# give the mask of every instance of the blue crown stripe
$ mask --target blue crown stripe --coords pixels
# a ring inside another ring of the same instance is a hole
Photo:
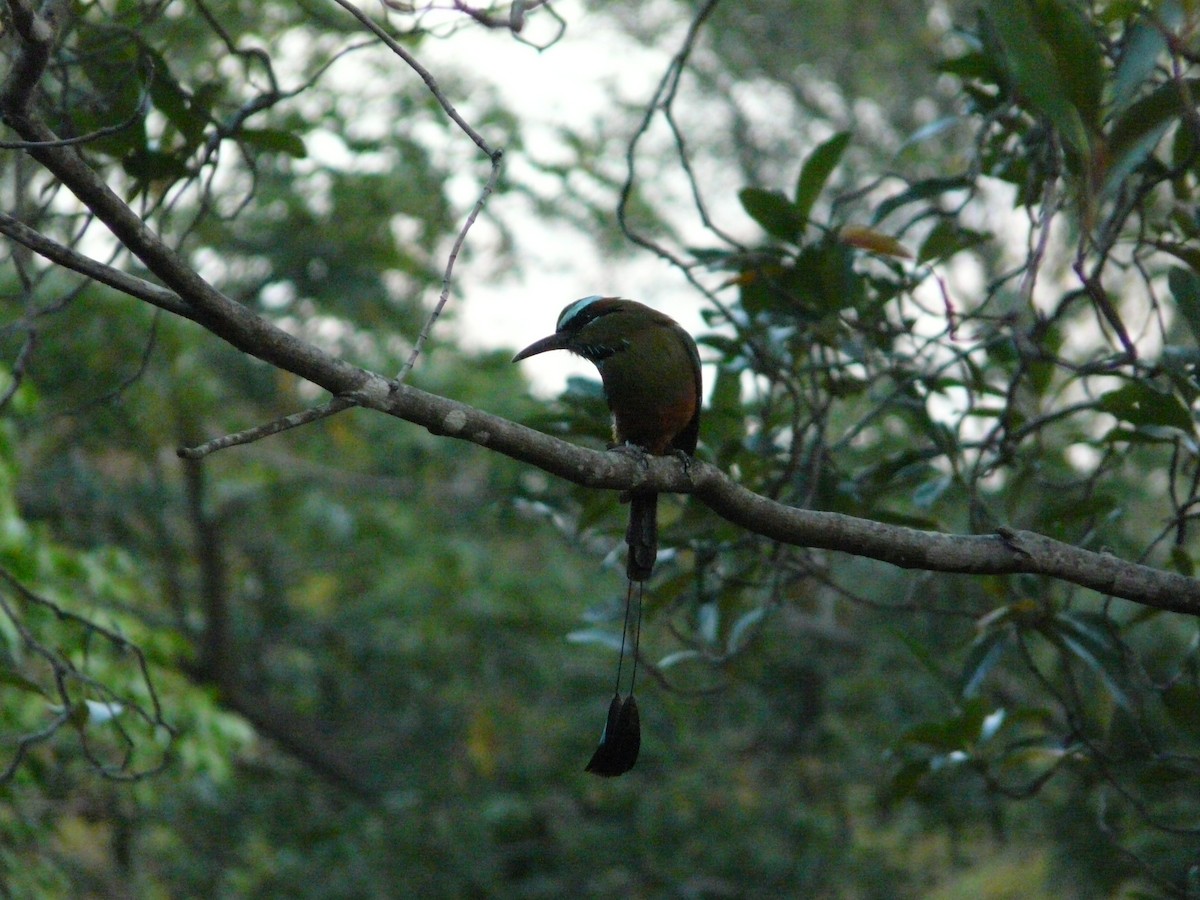
[[[600,295],[591,295],[582,298],[574,302],[564,309],[560,315],[556,324],[556,331],[563,330],[567,322],[579,315],[585,308],[594,302],[603,299]]]

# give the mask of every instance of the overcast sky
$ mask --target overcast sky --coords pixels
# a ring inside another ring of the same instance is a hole
[[[569,25],[563,38],[543,52],[513,40],[505,31],[474,28],[458,31],[449,40],[424,43],[420,58],[433,72],[463,69],[463,59],[480,61],[470,68],[475,78],[488,82],[499,96],[522,117],[526,143],[542,161],[571,160],[558,135],[563,126],[585,133],[598,125],[620,134],[622,150],[632,124],[629,106],[643,106],[650,99],[687,26],[682,20],[667,46],[644,48],[614,28],[605,16],[588,13],[579,2],[555,4]],[[602,259],[597,243],[559,223],[543,223],[531,211],[527,199],[514,193],[491,198],[490,205],[513,226],[522,269],[498,280],[485,273],[488,266],[457,265],[454,303],[459,306],[463,340],[473,346],[519,348],[552,331],[560,309],[576,298],[590,294],[619,295],[646,302],[676,316],[693,333],[702,327],[694,295],[677,272],[645,251],[617,260]],[[551,354],[525,365],[541,391],[557,390],[568,373],[595,374],[592,365],[565,354]],[[471,171],[464,171],[451,185],[452,199],[464,208],[473,202],[489,171],[482,157]],[[512,178],[538,179],[519,152],[506,157],[506,169]],[[488,224],[481,220],[469,239],[485,247],[490,240]],[[451,98],[469,118],[470,98]],[[624,173],[624,157],[611,160],[609,171]],[[527,37],[542,37],[532,16]]]

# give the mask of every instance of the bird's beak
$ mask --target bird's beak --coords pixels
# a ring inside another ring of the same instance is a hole
[[[556,333],[536,341],[515,355],[512,361],[516,362],[532,356],[549,351],[567,348],[569,337],[566,332],[556,332]]]

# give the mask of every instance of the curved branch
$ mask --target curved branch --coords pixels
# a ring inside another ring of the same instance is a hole
[[[25,43],[0,96],[0,114],[26,140],[41,144],[26,151],[56,175],[187,307],[181,313],[240,350],[324,387],[337,397],[422,425],[434,434],[464,439],[587,487],[691,493],[720,516],[751,531],[782,542],[869,557],[903,567],[969,574],[1036,574],[1058,579],[1156,608],[1200,616],[1200,581],[1065,544],[1034,533],[1005,530],[995,535],[947,535],[869,521],[840,514],[788,507],[748,491],[712,466],[697,461],[687,468],[672,458],[632,459],[626,454],[600,452],[578,447],[455,401],[396,383],[347,363],[282,330],[221,293],[197,274],[178,253],[165,244],[88,166],[76,148],[53,145],[57,136],[29,110],[30,78],[40,77],[51,34],[38,41],[48,29],[21,29]],[[10,8],[22,8],[21,0],[9,0]],[[149,300],[144,290],[130,295]]]
[[[883,561],[904,568],[977,575],[1033,574],[1057,579],[1162,610],[1200,616],[1200,580],[1079,548],[1034,532],[1003,529],[992,535],[953,535],[892,525],[842,514],[791,507],[753,493],[710,464],[694,461],[686,467],[671,456],[636,460],[627,454],[582,448],[449,399],[370,375],[365,387],[351,396],[357,403],[426,427],[432,433],[465,440],[524,462],[585,487],[693,494],[717,515],[752,532],[788,544],[843,552]]]

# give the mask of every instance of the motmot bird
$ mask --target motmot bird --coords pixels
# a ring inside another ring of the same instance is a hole
[[[604,393],[613,419],[614,443],[636,447],[653,455],[693,454],[697,446],[702,388],[700,362],[695,341],[678,323],[664,314],[632,300],[594,295],[570,303],[558,317],[555,333],[532,344],[514,356],[514,362],[551,350],[566,349],[594,363],[600,374]],[[621,663],[600,743],[585,770],[608,777],[624,774],[634,766],[640,750],[640,720],[634,692],[641,607],[639,595],[639,613],[634,640],[634,666],[628,695],[623,700],[620,693]],[[652,491],[630,491],[630,519],[626,534],[628,590],[621,648],[622,660],[634,583],[643,584],[651,575],[657,556],[657,494]]]
[[[680,452],[692,456],[697,446],[702,387],[700,362],[695,341],[674,319],[643,304],[626,299],[592,295],[569,304],[558,317],[555,333],[526,347],[514,357],[514,362],[551,350],[565,349],[592,362],[600,373],[604,394],[613,418],[614,443],[636,447],[656,456]],[[628,547],[627,574],[630,581],[643,582],[650,577],[657,555],[657,493],[637,490],[630,493],[630,520],[626,535]]]

